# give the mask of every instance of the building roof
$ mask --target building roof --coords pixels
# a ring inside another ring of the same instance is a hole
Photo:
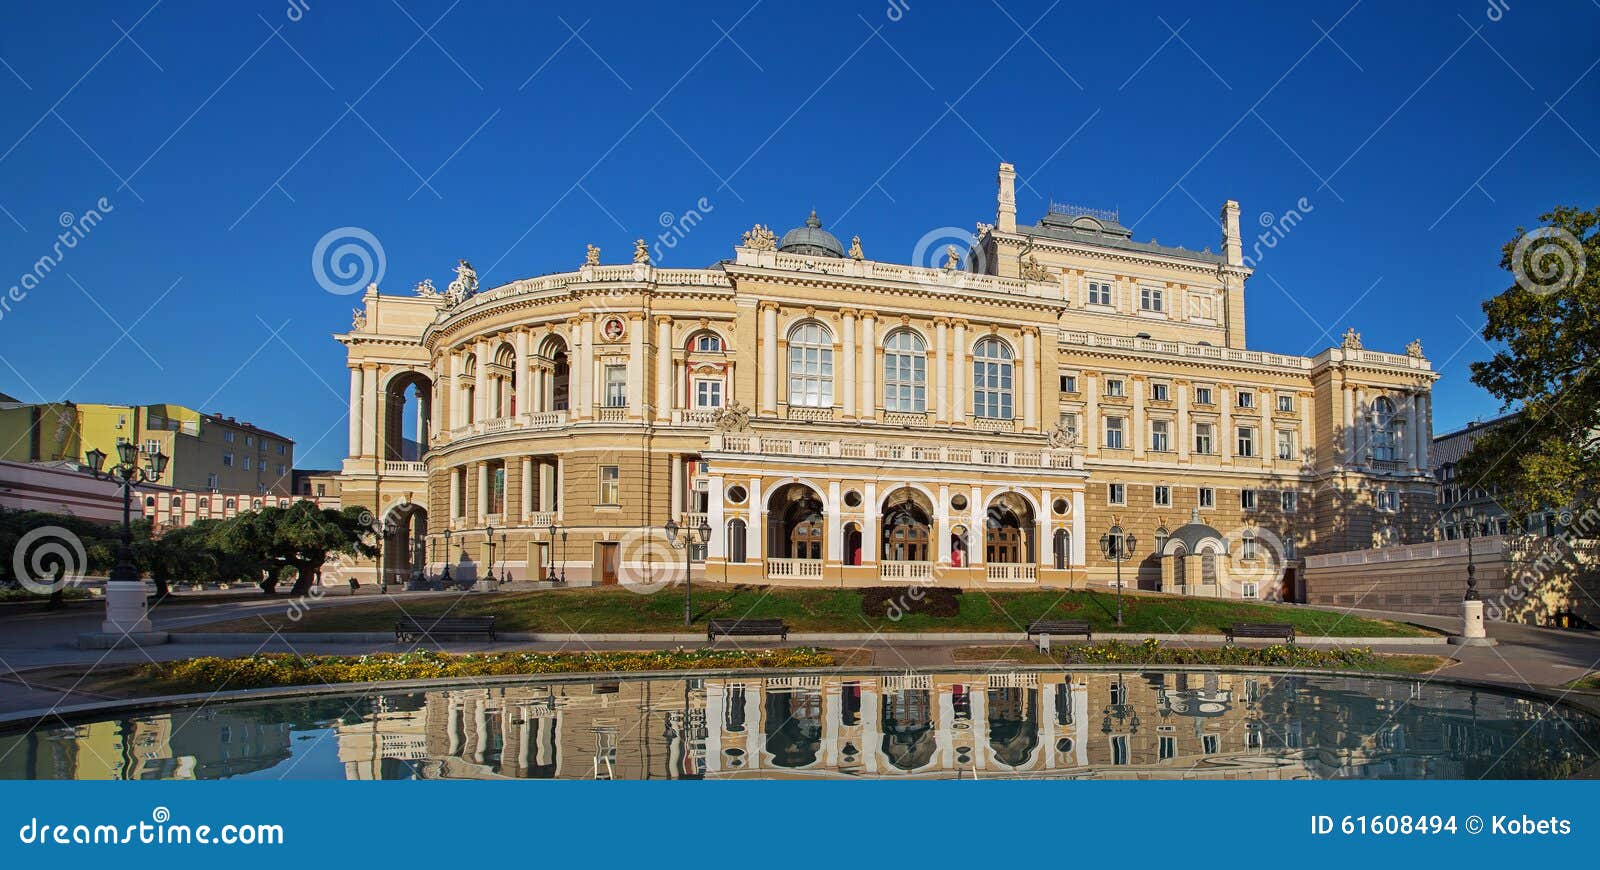
[[[1434,437],[1430,457],[1432,463],[1435,468],[1458,463],[1465,455],[1476,440],[1489,430],[1517,417],[1521,412],[1514,412],[1491,420],[1474,422],[1461,429]]]
[[[1224,255],[1208,250],[1196,251],[1180,247],[1163,246],[1155,241],[1139,242],[1132,239],[1132,230],[1120,224],[1117,212],[1103,212],[1072,206],[1052,203],[1049,211],[1035,226],[1017,227],[1021,235],[1100,247],[1154,254],[1212,264],[1225,263]]]
[[[804,225],[790,230],[784,234],[778,245],[779,250],[787,253],[844,258],[843,246],[835,236],[824,230],[815,210],[812,210]]]
[[[1168,536],[1167,547],[1175,540],[1183,544],[1185,553],[1192,554],[1199,552],[1198,546],[1207,540],[1216,542],[1224,554],[1229,551],[1227,541],[1216,528],[1200,520],[1197,508],[1192,511],[1190,522],[1172,531]]]

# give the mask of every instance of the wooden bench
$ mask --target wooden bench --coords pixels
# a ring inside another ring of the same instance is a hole
[[[1089,621],[1081,620],[1035,619],[1027,625],[1027,637],[1033,637],[1039,635],[1081,635],[1087,640],[1092,640],[1092,633]]]
[[[726,637],[739,636],[777,636],[786,641],[789,630],[787,624],[778,619],[710,619],[708,623],[707,633],[708,641],[714,641],[717,635]]]
[[[447,616],[435,617],[404,617],[397,621],[395,628],[396,642],[408,642],[414,640],[432,639],[436,640],[444,637],[496,639],[494,616]]]
[[[1236,623],[1224,630],[1224,635],[1227,642],[1232,643],[1241,638],[1253,639],[1272,638],[1284,638],[1290,643],[1294,643],[1296,638],[1294,626],[1290,624],[1250,623]]]

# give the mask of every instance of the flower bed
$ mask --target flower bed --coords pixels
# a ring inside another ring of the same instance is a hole
[[[512,652],[455,655],[428,651],[356,656],[300,656],[285,653],[263,654],[239,658],[206,657],[143,665],[138,674],[171,691],[224,690],[346,683],[508,675],[589,672],[626,672],[688,669],[825,667],[835,664],[835,656],[814,647],[770,650],[675,650],[566,653]]]
[[[1275,667],[1372,669],[1380,660],[1369,647],[1325,648],[1283,644],[1264,646],[1228,646],[1208,648],[1164,646],[1154,638],[1138,643],[1115,641],[1061,646],[1056,648],[1066,664],[1185,664],[1266,666]]]

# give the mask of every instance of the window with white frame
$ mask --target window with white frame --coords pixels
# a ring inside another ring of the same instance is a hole
[[[1256,491],[1252,489],[1245,489],[1240,491],[1240,507],[1244,510],[1254,510],[1257,504]]]
[[[604,407],[615,408],[627,407],[627,367],[623,365],[612,364],[604,366]]]
[[[1113,765],[1120,766],[1129,764],[1129,756],[1128,739],[1126,735],[1119,735],[1111,737],[1112,761]]]
[[[1062,413],[1058,419],[1059,424],[1062,429],[1069,433],[1075,438],[1079,432],[1078,417],[1077,413]]]
[[[792,406],[817,407],[831,407],[833,403],[833,336],[826,326],[814,321],[808,321],[794,326],[789,335],[789,383],[788,404]]]
[[[1240,390],[1236,392],[1236,407],[1243,409],[1254,408],[1254,393],[1247,390]]]
[[[890,334],[884,342],[884,406],[886,410],[915,413],[926,412],[926,343],[918,333],[908,329],[900,329]]]
[[[1126,485],[1121,483],[1110,483],[1108,486],[1108,504],[1115,505],[1126,505]]]
[[[1293,412],[1294,408],[1294,397],[1290,394],[1281,393],[1277,395],[1277,411],[1287,413]]]
[[[1214,424],[1208,423],[1196,423],[1194,429],[1194,451],[1198,454],[1208,455],[1214,453],[1215,449],[1214,438]]]
[[[1163,420],[1156,420],[1151,422],[1150,443],[1150,450],[1157,452],[1168,452],[1170,448],[1170,441],[1169,434],[1170,422]]]
[[[141,449],[144,453],[152,455],[160,451],[161,445],[160,441],[155,439],[148,439],[142,443]]]
[[[998,338],[988,337],[979,340],[974,349],[973,376],[973,414],[979,418],[1008,420],[1013,418],[1013,354],[1010,346]]]
[[[225,452],[222,456],[222,463],[224,467],[233,467],[234,463],[234,454],[231,452]]]
[[[1140,291],[1140,310],[1150,312],[1164,312],[1164,291],[1159,288],[1143,287]]]
[[[724,348],[720,336],[709,332],[701,332],[694,339],[694,351],[702,353],[722,353]]]
[[[1277,458],[1281,460],[1293,460],[1295,456],[1295,432],[1291,430],[1277,430]]]
[[[219,479],[217,474],[212,473],[207,475],[207,489],[211,491],[216,491],[219,487]]]
[[[1157,507],[1170,507],[1172,503],[1171,492],[1171,487],[1167,485],[1154,485],[1153,505]]]
[[[1237,427],[1237,456],[1244,458],[1254,457],[1255,453],[1255,430],[1251,427]]]
[[[1121,397],[1125,396],[1125,381],[1120,378],[1108,378],[1106,381],[1106,395],[1109,397]]]
[[[1397,450],[1399,425],[1394,404],[1388,397],[1380,396],[1372,403],[1370,440],[1370,456],[1375,460],[1384,461],[1394,461],[1397,457]]]
[[[1201,508],[1212,508],[1215,504],[1215,492],[1214,488],[1208,487],[1200,487],[1198,490],[1198,506]]]
[[[223,431],[223,440],[227,443],[233,443],[235,439],[235,433],[231,431]]]
[[[1241,540],[1241,557],[1245,560],[1252,560],[1256,559],[1258,555],[1257,540],[1254,536],[1247,533]]]
[[[1105,432],[1105,447],[1112,449],[1120,449],[1124,447],[1124,417],[1106,417],[1104,426]]]
[[[1201,405],[1210,405],[1214,403],[1213,398],[1213,391],[1211,387],[1195,387],[1195,403]]]
[[[1220,750],[1220,740],[1218,735],[1212,734],[1202,735],[1202,750],[1204,754],[1217,754]]]
[[[1172,736],[1160,736],[1158,739],[1158,760],[1168,760],[1174,758],[1176,753],[1176,738]]]
[[[244,470],[251,470],[252,466],[252,461],[250,455],[245,455],[242,459],[242,465]]]
[[[1157,401],[1164,402],[1169,400],[1170,396],[1170,390],[1169,385],[1163,382],[1152,382],[1149,388],[1149,398],[1153,401]]]
[[[1087,304],[1093,305],[1112,306],[1112,288],[1109,282],[1091,280],[1087,284]]]
[[[599,468],[598,504],[606,506],[620,505],[620,466],[604,465]]]
[[[1386,512],[1395,512],[1399,510],[1399,494],[1397,490],[1389,489],[1378,489],[1375,495],[1376,505],[1378,510]]]
[[[1060,391],[1066,393],[1078,393],[1077,379],[1076,375],[1060,375]]]
[[[695,379],[695,408],[717,408],[723,406],[722,398],[723,382],[719,379]]]
[[[1281,492],[1281,508],[1286,513],[1292,513],[1296,512],[1298,504],[1298,492],[1291,490],[1286,490]]]
[[[252,435],[247,435],[245,441],[247,447],[254,445],[254,439]]]

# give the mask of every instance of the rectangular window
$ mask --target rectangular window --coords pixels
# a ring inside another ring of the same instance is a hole
[[[244,470],[251,470],[252,466],[252,461],[250,456],[245,455],[242,460]]]
[[[286,444],[280,442],[275,444],[275,448],[276,452],[280,455],[286,455]]]
[[[1277,458],[1281,460],[1294,460],[1295,446],[1295,433],[1291,430],[1278,430],[1277,435]]]
[[[1168,452],[1170,448],[1169,441],[1169,421],[1158,420],[1151,423],[1150,450],[1157,452]]]
[[[234,433],[230,431],[224,431],[223,436],[224,442],[229,443],[233,443],[235,439]]]
[[[1208,455],[1214,453],[1214,425],[1209,423],[1196,423],[1195,428],[1195,445],[1194,449],[1197,454]]]
[[[326,484],[318,483],[316,486],[316,495],[319,497],[326,497]]]
[[[1126,488],[1125,484],[1117,483],[1110,483],[1108,486],[1108,503],[1114,505],[1126,505]]]
[[[1088,305],[1112,306],[1111,286],[1108,282],[1088,281]]]
[[[219,482],[218,475],[213,473],[207,475],[207,489],[211,491],[215,491],[219,489]]]
[[[492,515],[499,515],[505,513],[506,468],[502,461],[491,466],[489,473],[489,487],[487,512]]]
[[[1215,501],[1215,492],[1213,488],[1209,487],[1201,487],[1198,491],[1198,506],[1202,508],[1210,508],[1214,507]]]
[[[1242,549],[1242,558],[1245,560],[1253,560],[1257,558],[1257,540],[1253,537],[1245,537],[1241,539]]]
[[[1122,735],[1111,737],[1112,760],[1112,764],[1118,766],[1127,765],[1129,761],[1127,736]]]
[[[720,337],[710,333],[702,333],[696,337],[695,347],[697,352],[712,353],[719,353],[723,350]]]
[[[1125,384],[1123,380],[1119,378],[1108,378],[1106,382],[1106,395],[1109,397],[1123,397],[1125,394]]]
[[[1254,407],[1254,393],[1249,391],[1241,390],[1236,393],[1236,405],[1240,408],[1246,409]]]
[[[1255,456],[1254,450],[1255,436],[1254,429],[1250,427],[1238,427],[1237,432],[1237,456],[1247,458]]]
[[[1257,501],[1256,498],[1256,491],[1252,489],[1245,489],[1240,491],[1240,505],[1242,510],[1255,510]]]
[[[254,442],[253,436],[247,434],[245,441],[246,447],[253,446]]]
[[[620,505],[620,470],[618,466],[600,466],[599,481],[598,502],[602,505],[611,506]]]
[[[152,439],[147,439],[142,446],[142,451],[152,455],[160,451],[161,444],[158,440]]]
[[[623,365],[608,365],[604,367],[605,385],[604,399],[605,407],[616,408],[627,407],[627,368]]]
[[[1163,290],[1156,288],[1141,288],[1140,307],[1142,311],[1159,312],[1164,310]]]
[[[1170,507],[1172,503],[1170,486],[1164,485],[1156,485],[1154,488],[1154,495],[1153,504],[1157,507]]]
[[[1384,489],[1376,492],[1376,501],[1377,507],[1380,511],[1391,512],[1399,511],[1399,501],[1397,490]]]
[[[1124,447],[1123,417],[1106,417],[1105,422],[1105,446],[1110,449],[1120,449]]]
[[[1076,376],[1070,375],[1062,375],[1060,378],[1060,391],[1066,393],[1077,393],[1077,383]]]
[[[700,408],[716,408],[722,406],[722,382],[713,380],[697,380],[695,386],[695,407]]]
[[[1171,736],[1161,736],[1158,740],[1158,754],[1159,760],[1168,760],[1175,757],[1176,745],[1176,738]]]
[[[1154,401],[1160,401],[1164,402],[1169,400],[1169,386],[1165,383],[1161,383],[1157,382],[1150,385],[1150,399]]]
[[[1217,754],[1219,751],[1219,735],[1208,734],[1202,736],[1202,749],[1205,754]]]
[[[234,463],[234,454],[231,452],[225,452],[222,456],[222,463],[224,467],[233,467]]]
[[[1294,491],[1283,491],[1281,494],[1281,504],[1282,510],[1286,513],[1294,513],[1297,509],[1298,500],[1297,497],[1298,493]]]
[[[1196,404],[1205,405],[1209,405],[1213,404],[1213,390],[1209,387],[1196,387],[1195,392],[1195,400]]]
[[[1277,411],[1288,413],[1294,410],[1293,396],[1289,394],[1277,394]]]

